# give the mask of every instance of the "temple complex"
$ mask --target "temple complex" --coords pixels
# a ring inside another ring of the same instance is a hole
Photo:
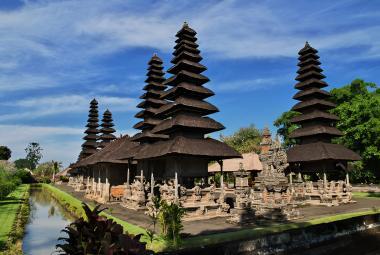
[[[202,57],[198,48],[196,32],[186,22],[177,33],[171,66],[167,71],[171,76],[166,79],[162,60],[155,54],[150,58],[141,102],[137,106],[140,110],[134,117],[141,119],[134,127],[140,131],[132,137],[127,136],[115,137],[112,115],[108,109],[104,113],[99,136],[97,103],[95,99],[91,103],[85,139],[80,159],[75,166],[83,174],[70,180],[70,184],[75,190],[85,192],[86,197],[102,203],[116,202],[129,209],[149,212],[154,196],[169,203],[176,203],[186,210],[185,220],[189,221],[217,217],[225,217],[228,222],[241,224],[259,219],[266,219],[284,221],[302,217],[296,207],[307,204],[316,205],[337,205],[351,202],[351,192],[348,175],[344,181],[327,181],[327,173],[333,171],[346,170],[347,162],[360,159],[359,155],[340,145],[331,143],[331,139],[343,134],[333,125],[339,118],[328,112],[336,106],[328,100],[330,94],[321,88],[328,86],[324,81],[317,51],[307,43],[299,53],[299,67],[296,88],[300,90],[293,98],[300,101],[291,109],[300,113],[290,121],[300,127],[290,134],[290,138],[296,139],[297,144],[286,151],[282,146],[278,136],[273,140],[268,127],[263,128],[260,153],[249,152],[242,155],[223,142],[207,137],[207,135],[225,129],[222,124],[209,117],[209,115],[218,112],[218,108],[205,100],[215,94],[204,86],[209,80],[203,73],[207,68],[201,64]],[[317,182],[305,181],[302,174],[313,174],[321,179]],[[226,176],[230,182],[224,181]]]

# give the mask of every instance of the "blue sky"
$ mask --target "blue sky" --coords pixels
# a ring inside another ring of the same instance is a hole
[[[86,121],[89,101],[94,97],[98,99],[101,112],[108,108],[113,112],[118,133],[134,134],[132,127],[138,120],[133,117],[144,85],[147,62],[155,51],[164,61],[165,69],[169,68],[176,33],[186,21],[197,31],[204,64],[209,68],[205,73],[212,81],[205,85],[214,90],[217,95],[209,99],[221,112],[211,116],[226,125],[225,135],[231,134],[239,128],[253,124],[260,128],[268,125],[274,132],[273,121],[283,112],[296,103],[292,99],[297,68],[297,53],[306,41],[319,50],[324,72],[331,87],[341,86],[359,77],[380,85],[380,1],[374,1],[188,1],[165,1],[87,0],[70,1],[30,0],[0,0],[0,143],[9,146],[13,152],[13,159],[23,157],[26,145],[32,141],[39,141],[44,150],[44,160],[60,160],[66,165],[76,159],[79,152]]]

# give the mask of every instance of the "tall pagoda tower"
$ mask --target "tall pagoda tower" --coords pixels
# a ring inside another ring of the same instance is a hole
[[[143,109],[134,116],[143,120],[134,125],[134,128],[142,130],[131,139],[134,141],[142,143],[150,143],[167,138],[167,135],[155,134],[150,131],[158,124],[163,120],[154,114],[158,111],[158,107],[159,108],[168,102],[161,98],[167,86],[162,84],[165,80],[163,69],[163,63],[161,59],[160,59],[155,53],[148,63],[147,79],[144,81],[147,83],[143,90],[147,91],[139,98],[144,100],[136,106]]]
[[[305,45],[299,52],[298,74],[296,78],[298,82],[294,87],[300,91],[294,95],[293,99],[301,101],[293,106],[292,110],[301,113],[290,120],[301,127],[292,132],[289,137],[296,139],[297,144],[288,150],[288,161],[292,169],[296,171],[311,172],[324,172],[337,170],[338,165],[345,170],[348,161],[360,160],[360,156],[341,145],[331,143],[331,139],[343,135],[334,125],[339,119],[336,115],[331,114],[329,110],[333,109],[336,105],[329,100],[330,95],[328,91],[321,89],[329,85],[323,80],[325,77],[320,66],[318,51],[311,47],[307,41]]]
[[[98,121],[98,102],[94,98],[90,103],[90,107],[87,124],[86,126],[87,128],[85,132],[86,134],[87,135],[82,138],[86,141],[82,144],[82,150],[80,154],[79,159],[82,159],[87,157],[93,154],[98,151],[97,150],[98,145],[97,143],[99,130],[98,129],[99,126]]]
[[[156,125],[152,130],[152,133],[168,135],[170,139],[163,141],[159,141],[149,146],[144,147],[136,156],[135,159],[157,160],[155,171],[164,178],[173,177],[177,173],[180,182],[190,184],[193,177],[203,177],[207,176],[207,165],[209,161],[230,158],[242,157],[240,154],[226,144],[210,138],[205,138],[206,134],[224,129],[224,126],[218,122],[206,116],[210,114],[218,112],[217,107],[203,100],[215,94],[212,91],[202,86],[210,80],[202,74],[207,68],[199,62],[203,59],[201,58],[197,43],[196,32],[185,23],[183,27],[176,35],[177,39],[173,54],[174,56],[171,62],[174,65],[166,71],[173,75],[163,83],[172,87],[163,94],[161,98],[169,101],[156,112],[156,116],[165,120]]]
[[[103,117],[101,127],[102,127],[100,130],[101,134],[99,138],[101,141],[99,144],[99,148],[104,148],[107,144],[116,139],[115,134],[114,136],[115,131],[113,121],[112,114],[108,109],[103,113]]]

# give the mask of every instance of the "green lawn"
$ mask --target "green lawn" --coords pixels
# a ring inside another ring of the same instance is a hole
[[[2,247],[6,242],[11,232],[19,210],[24,200],[25,193],[28,192],[29,185],[25,184],[19,186],[3,200],[0,201],[0,247]]]
[[[361,198],[372,198],[379,199],[380,197],[380,193],[370,192],[353,192],[353,197],[356,198],[354,197]]]

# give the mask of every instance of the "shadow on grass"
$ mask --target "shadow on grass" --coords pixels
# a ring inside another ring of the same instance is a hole
[[[380,193],[371,191],[369,191],[367,197],[369,197],[380,198]]]

